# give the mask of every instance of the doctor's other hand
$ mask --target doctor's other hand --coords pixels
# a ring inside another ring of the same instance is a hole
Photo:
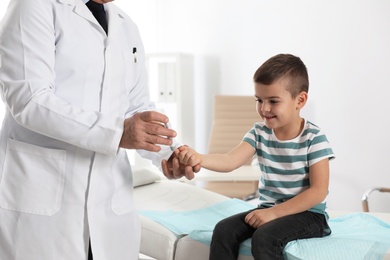
[[[180,163],[175,153],[174,152],[168,161],[164,160],[162,162],[162,170],[165,176],[169,179],[176,179],[180,178],[184,176],[189,180],[193,179],[195,176],[194,172],[195,173],[199,172],[201,168],[201,165],[199,164],[192,166],[187,165]]]
[[[158,112],[154,111],[144,111],[146,112],[135,113],[132,117],[125,119],[124,123],[124,127],[122,137],[120,141],[119,147],[129,149],[141,149],[153,152],[159,152],[162,148],[158,145],[166,145],[168,146],[172,144],[172,140],[168,139],[176,136],[176,131],[166,128],[164,124],[169,121],[168,117]]]

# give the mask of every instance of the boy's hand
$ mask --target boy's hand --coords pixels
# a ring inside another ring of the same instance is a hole
[[[261,209],[255,210],[249,213],[245,218],[245,222],[249,225],[256,229],[262,225],[277,218],[278,218],[273,209],[272,208],[268,208],[266,209]]]
[[[180,163],[185,165],[193,167],[197,165],[201,165],[202,161],[202,159],[201,155],[196,152],[196,151],[192,149],[187,146],[182,146],[180,147],[174,151]]]

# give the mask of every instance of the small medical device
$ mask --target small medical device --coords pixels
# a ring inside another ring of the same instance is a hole
[[[182,146],[182,144],[178,143],[174,138],[170,138],[172,141],[172,143],[170,147],[172,151],[173,151]],[[171,129],[172,129],[171,126],[171,125],[169,122],[165,124],[165,127]]]

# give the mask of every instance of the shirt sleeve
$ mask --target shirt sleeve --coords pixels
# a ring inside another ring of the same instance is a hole
[[[311,141],[311,143],[309,147],[308,148],[308,161],[309,167],[322,160],[326,158],[330,160],[334,159],[335,157],[334,153],[328,140],[324,133],[320,130],[314,137]]]

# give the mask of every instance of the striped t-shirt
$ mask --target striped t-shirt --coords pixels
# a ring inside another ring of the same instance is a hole
[[[315,125],[310,122],[305,120],[304,128],[299,136],[291,140],[278,140],[272,129],[268,128],[263,122],[255,123],[254,127],[247,133],[243,140],[247,142],[255,148],[259,166],[262,174],[259,184],[260,201],[260,205],[269,206],[283,202],[295,196],[305,190],[309,188],[309,167],[318,162],[326,158],[333,159],[334,155],[329,143],[324,133]],[[326,200],[309,210],[320,213],[324,213],[326,208]]]

